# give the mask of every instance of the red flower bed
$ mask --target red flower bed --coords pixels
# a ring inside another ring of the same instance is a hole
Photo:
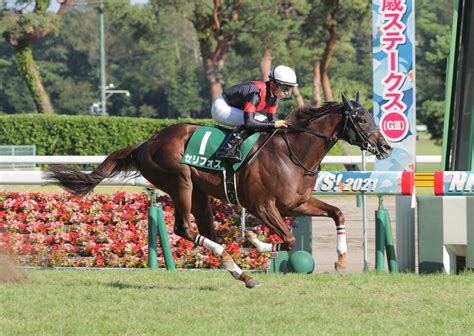
[[[91,194],[83,198],[66,193],[57,194],[49,193],[24,193],[0,191],[0,247],[10,255],[18,264],[36,266],[87,266],[110,267],[146,267],[148,250],[147,239],[147,208],[150,202],[148,193],[128,193],[122,192],[105,195]],[[241,239],[240,218],[240,209],[214,199],[211,204],[214,215],[214,224],[219,241],[243,269],[265,269],[268,265],[267,256],[259,254],[255,249],[250,252],[238,252],[245,240]],[[217,268],[221,262],[208,251],[173,234],[174,209],[168,196],[158,198],[163,207],[171,247],[176,266],[180,268]],[[268,242],[279,241],[277,236],[269,234],[267,229],[251,218],[247,220],[247,226],[253,226],[263,239]],[[162,252],[158,249],[158,263],[163,267],[164,261]],[[293,222],[288,219],[288,226]],[[194,221],[193,229],[197,230]]]

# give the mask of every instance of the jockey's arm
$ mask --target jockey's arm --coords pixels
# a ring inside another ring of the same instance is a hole
[[[274,127],[277,128],[284,128],[288,127],[286,120],[278,120],[277,117],[277,113],[278,107],[275,103],[274,105],[268,106],[267,109],[266,113],[268,121],[274,123]]]
[[[275,128],[277,105],[272,105],[267,112],[267,120],[261,121],[255,118],[257,110],[257,106],[259,103],[261,98],[258,93],[255,92],[247,97],[247,101],[244,106],[244,126],[248,129],[267,130]]]
[[[274,127],[277,128],[284,128],[288,127],[288,125],[285,120],[277,120],[277,113],[278,107],[275,103],[275,105],[269,106],[267,110],[267,118],[269,121],[274,123]]]
[[[276,113],[268,113],[267,111],[267,117],[270,122],[275,122],[277,120],[276,115]]]
[[[275,127],[275,123],[272,121],[273,122],[265,121],[260,121],[256,119],[255,118],[255,112],[244,112],[244,124],[245,128],[249,129],[253,129],[264,130]]]

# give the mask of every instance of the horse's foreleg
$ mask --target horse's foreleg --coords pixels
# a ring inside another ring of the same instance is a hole
[[[276,207],[273,202],[268,202],[267,204],[261,205],[255,210],[253,212],[262,222],[265,225],[274,233],[278,235],[283,241],[283,243],[272,244],[261,242],[253,232],[247,232],[246,235],[249,240],[260,252],[289,251],[293,249],[296,244],[296,240],[294,236],[287,227],[277,208]]]
[[[283,245],[278,243],[276,244],[266,243],[260,240],[257,236],[253,231],[246,231],[245,233],[246,237],[249,241],[260,253],[271,252],[277,252],[281,250],[281,245]]]
[[[345,217],[340,209],[315,198],[310,198],[309,200],[291,211],[289,215],[296,216],[306,216],[325,217],[329,217],[334,220],[336,227],[338,260],[335,264],[335,268],[337,272],[344,272],[346,266],[347,247],[345,225]]]

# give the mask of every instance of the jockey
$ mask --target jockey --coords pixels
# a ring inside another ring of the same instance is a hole
[[[241,157],[240,146],[243,141],[256,130],[266,130],[276,128],[284,128],[288,126],[284,120],[276,120],[276,113],[278,108],[277,99],[291,98],[292,88],[298,86],[295,72],[290,67],[283,65],[279,65],[271,70],[269,74],[269,81],[249,81],[241,83],[225,89],[219,97],[214,101],[211,111],[213,119],[219,124],[229,127],[236,127],[227,137],[216,153],[216,158],[232,163],[241,162]],[[265,111],[265,115],[261,113]]]

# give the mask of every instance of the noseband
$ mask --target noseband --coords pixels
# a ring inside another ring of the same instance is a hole
[[[349,144],[357,146],[363,150],[366,150],[375,155],[380,154],[380,152],[377,148],[370,145],[369,140],[372,135],[379,130],[376,128],[372,130],[366,135],[358,123],[354,120],[362,109],[362,107],[358,107],[350,112],[345,109],[345,117],[344,124],[342,129],[340,138],[341,138],[348,142]],[[349,127],[352,127],[355,134],[354,138],[351,137],[343,138],[345,134],[349,134]]]

